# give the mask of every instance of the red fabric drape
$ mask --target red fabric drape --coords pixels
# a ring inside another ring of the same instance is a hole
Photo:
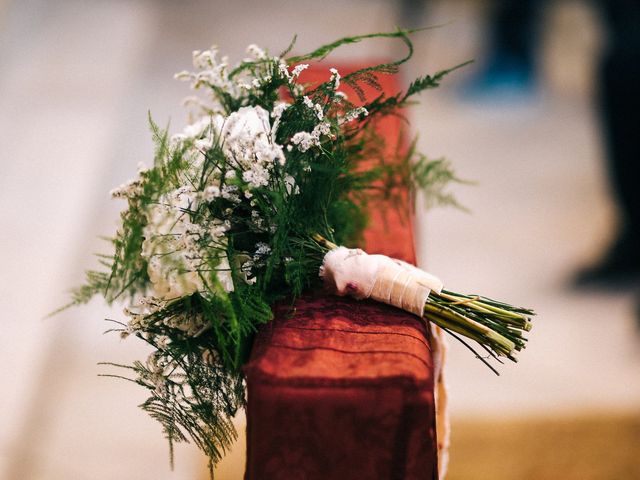
[[[248,391],[246,480],[275,479],[437,479],[437,457],[435,425],[433,367],[428,330],[419,318],[382,304],[318,294],[300,298],[294,306],[283,304],[275,308],[275,319],[258,332],[250,360],[245,367]],[[366,248],[371,253],[381,253],[415,263],[411,223],[390,209],[382,216],[374,205],[371,210],[371,225],[365,234]],[[395,147],[400,137],[401,120],[390,116],[381,122],[379,131],[391,149]],[[304,72],[304,81],[327,80],[329,66],[313,67]],[[380,76],[384,92],[393,93],[400,89],[396,76]],[[337,66],[343,76],[357,66]],[[380,94],[372,89],[367,89],[367,96]],[[353,101],[356,94],[345,88]]]

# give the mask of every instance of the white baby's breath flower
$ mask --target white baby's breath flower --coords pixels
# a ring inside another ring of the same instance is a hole
[[[193,64],[197,71],[193,72],[183,71],[176,74],[174,77],[180,80],[186,80],[191,82],[191,88],[196,90],[205,87],[209,99],[213,104],[207,107],[203,102],[201,106],[204,110],[215,111],[219,111],[223,109],[215,92],[220,89],[224,91],[233,98],[237,98],[242,92],[235,83],[231,81],[229,77],[228,58],[224,57],[218,59],[217,47],[213,47],[209,50],[202,51],[198,50],[193,52]]]
[[[330,81],[332,81],[334,90],[335,90],[340,86],[341,76],[336,68],[330,68],[329,70],[331,74]]]
[[[123,184],[111,190],[110,195],[114,198],[118,198],[133,199],[143,194],[144,190],[145,179],[150,170],[143,162],[139,162],[137,166],[138,173],[138,177],[130,180]]]
[[[203,193],[203,197],[204,201],[209,202],[210,202],[220,197],[221,193],[220,188],[216,185],[210,185],[205,188]]]
[[[315,146],[319,145],[319,137],[312,133],[303,131],[295,133],[291,139],[291,144],[296,145],[301,152],[305,152],[311,148]]]
[[[312,132],[296,132],[291,139],[291,143],[296,146],[301,152],[305,152],[315,146],[319,146],[321,143],[321,136],[331,134],[331,127],[330,123],[323,121],[315,126]]]
[[[191,124],[186,125],[181,133],[175,134],[171,137],[170,142],[174,145],[186,141],[193,141],[202,140],[207,142],[203,145],[210,145],[209,148],[213,144],[214,138],[218,136],[224,122],[224,117],[218,114],[208,115],[199,118]]]
[[[343,118],[339,119],[339,123],[340,125],[351,122],[361,116],[367,116],[368,112],[366,108],[362,107],[358,107],[354,109],[349,111]]]
[[[305,96],[307,95],[303,96],[303,102],[309,109],[313,109],[314,108],[314,104],[312,100],[307,96]]]
[[[141,195],[144,191],[144,187],[143,182],[140,178],[129,180],[129,181],[115,188],[110,191],[110,196],[113,198],[119,198],[132,199],[137,197]]]
[[[203,69],[212,66],[216,64],[216,58],[218,51],[217,46],[212,46],[211,49],[203,51],[197,50],[192,51],[192,59],[194,67]]]
[[[264,50],[255,44],[250,44],[245,51],[255,59],[259,60],[266,59],[267,57],[265,50]]]
[[[302,71],[306,70],[309,66],[308,64],[299,64],[292,70],[291,75],[290,81],[293,81],[298,78]]]
[[[223,185],[220,195],[221,197],[234,203],[240,203],[240,198],[238,194],[239,190],[236,185]]]
[[[178,330],[190,337],[197,337],[207,330],[211,327],[202,315],[192,313],[191,311],[187,313],[181,313],[163,318],[162,323],[167,327]]]
[[[289,81],[291,81],[291,75],[289,71],[288,66],[283,60],[280,60],[278,66],[278,70],[281,76],[285,78]]]
[[[221,259],[216,270],[216,275],[219,281],[223,288],[227,292],[233,292],[234,290],[233,278],[231,272],[231,270],[227,256],[225,254]]]
[[[290,106],[290,104],[285,102],[279,101],[281,102],[276,102],[272,111],[271,116],[276,119],[282,116],[283,112]]]
[[[271,130],[271,134],[272,138],[276,138],[275,137],[284,111],[291,105],[285,102],[277,102],[274,107],[271,113],[271,117],[273,118],[273,122]]]
[[[164,300],[183,297],[204,289],[204,281],[198,270],[203,255],[200,251],[199,240],[203,233],[202,226],[192,222],[189,212],[196,211],[200,195],[187,185],[162,196],[155,205],[149,208],[146,215],[147,221],[143,229],[143,241],[141,254],[147,261],[147,272],[154,291],[154,296]]]
[[[144,296],[138,299],[138,303],[141,308],[143,308],[146,314],[152,314],[162,309],[166,306],[166,302],[162,300],[152,296]]]
[[[223,141],[227,150],[231,149],[237,144],[247,144],[253,142],[258,138],[267,137],[270,129],[269,115],[267,111],[259,106],[241,107],[238,111],[234,112],[225,120],[222,132]]]
[[[273,138],[273,132],[271,128],[269,112],[258,106],[254,107],[242,107],[227,118],[222,131],[222,148],[226,156],[243,170],[242,178],[253,188],[262,187],[268,184],[272,170],[275,164],[284,165],[285,157],[281,146],[276,143]]]
[[[303,102],[307,108],[314,111],[315,114],[319,120],[323,120],[324,118],[324,113],[322,105],[318,103],[314,103],[307,95],[303,96]]]
[[[259,266],[263,265],[266,259],[271,252],[271,247],[267,244],[263,242],[258,242],[255,246],[256,248],[253,257],[253,261],[255,265]]]
[[[269,171],[261,165],[255,164],[251,169],[244,171],[242,176],[243,180],[249,184],[250,186],[255,188],[260,187],[267,186],[269,182],[270,176]]]
[[[289,195],[293,194],[296,195],[300,192],[300,188],[299,187],[296,183],[294,177],[290,175],[287,175],[284,180],[286,190]]]
[[[209,231],[210,235],[214,241],[220,241],[228,230],[229,228],[229,223],[218,219],[216,219],[211,223]]]
[[[331,132],[331,125],[330,123],[325,121],[326,122],[322,122],[315,126],[313,131],[315,135],[329,135]]]
[[[191,72],[185,70],[175,73],[174,75],[174,79],[181,80],[191,80],[193,75]]]
[[[209,137],[196,140],[195,139],[194,145],[197,149],[203,152],[205,152],[209,150],[213,147],[213,139],[210,135]]]
[[[171,339],[168,336],[164,335],[159,335],[155,337],[155,342],[157,346],[161,349],[166,349],[169,344],[171,343]]]

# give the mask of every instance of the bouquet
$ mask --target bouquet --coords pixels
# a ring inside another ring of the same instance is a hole
[[[272,319],[272,304],[283,299],[294,299],[306,290],[325,288],[337,294],[382,301],[411,312],[445,330],[473,350],[467,341],[475,341],[491,358],[515,360],[515,353],[524,348],[532,311],[474,295],[465,295],[446,290],[438,278],[403,262],[342,245],[357,246],[361,240],[369,201],[382,198],[389,204],[399,203],[399,187],[424,190],[429,202],[456,203],[444,186],[457,179],[446,160],[431,160],[416,151],[415,142],[395,159],[385,158],[384,140],[376,135],[376,122],[388,115],[398,115],[416,94],[436,86],[451,69],[417,78],[402,93],[365,100],[364,86],[381,90],[377,76],[395,74],[414,52],[408,31],[399,31],[344,38],[301,56],[289,55],[295,41],[277,57],[252,44],[247,49],[248,56],[234,67],[214,49],[192,53],[195,72],[182,71],[175,76],[202,94],[186,100],[194,115],[184,131],[172,135],[149,119],[156,148],[152,167],[140,167],[138,177],[110,192],[127,202],[113,242],[113,254],[101,258],[107,270],[87,272],[86,284],[73,293],[72,304],[84,303],[98,293],[109,302],[127,300],[126,322],[111,320],[122,337],[137,336],[153,348],[147,360],[119,366],[130,373],[119,375],[144,387],[150,396],[140,407],[160,422],[170,443],[192,440],[215,464],[237,436],[231,419],[246,401],[241,367],[247,358],[255,330]],[[406,44],[408,55],[396,61],[364,68],[342,76],[335,68],[328,68],[325,82],[306,84],[299,77],[311,61],[321,60],[339,46],[377,37],[395,38]],[[342,86],[349,85],[354,98],[347,97]],[[487,358],[475,354],[488,365]]]

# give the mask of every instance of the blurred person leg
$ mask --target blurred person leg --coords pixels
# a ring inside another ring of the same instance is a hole
[[[399,20],[401,28],[420,28],[425,26],[424,22],[426,15],[425,13],[427,4],[427,0],[401,0],[399,6]]]
[[[640,188],[637,182],[640,181],[640,99],[638,92],[640,85],[640,0],[600,0],[600,6],[609,31],[609,41],[600,65],[599,78],[599,97],[602,123],[606,148],[606,157],[611,186],[619,208],[620,225],[617,237],[604,257],[596,264],[580,272],[576,278],[578,286],[615,286],[634,285],[640,278]]]
[[[489,42],[486,62],[479,72],[467,83],[463,86],[462,95],[470,99],[479,99],[489,96],[527,96],[534,93],[536,84],[536,65],[537,33],[542,0],[496,0],[491,7],[489,18]]]

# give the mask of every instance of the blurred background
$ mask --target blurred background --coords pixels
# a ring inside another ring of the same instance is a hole
[[[297,32],[297,53],[343,36],[391,29],[395,26],[444,25],[415,36],[416,56],[403,73],[406,79],[475,58],[477,62],[447,78],[440,90],[427,92],[409,114],[422,152],[452,159],[460,176],[478,184],[455,188],[460,201],[472,211],[468,214],[450,209],[419,211],[418,243],[421,265],[436,273],[457,291],[473,290],[537,309],[539,316],[519,365],[505,365],[497,378],[461,346],[452,344],[448,370],[453,428],[450,479],[640,479],[640,290],[632,252],[640,252],[611,174],[611,120],[599,106],[603,90],[602,69],[620,32],[596,1],[510,2],[532,9],[504,14],[509,2],[456,0],[390,2],[381,0],[272,1],[66,0],[0,0],[0,382],[0,479],[205,479],[205,461],[192,446],[177,448],[175,471],[170,471],[167,446],[156,423],[136,407],[145,397],[136,385],[96,376],[109,370],[98,361],[125,362],[143,357],[145,346],[102,333],[107,327],[104,318],[122,319],[120,308],[108,309],[100,300],[46,320],[45,315],[66,302],[68,289],[82,282],[84,269],[96,266],[91,252],[105,252],[109,246],[97,237],[113,233],[122,205],[109,199],[108,190],[134,176],[138,161],[150,162],[153,147],[147,127],[147,112],[177,131],[187,120],[179,101],[190,93],[184,84],[171,79],[174,72],[190,67],[190,51],[216,44],[234,60],[243,59],[245,46],[254,42],[279,53]],[[338,51],[331,59],[340,62],[398,55],[396,44],[374,41]],[[243,438],[220,468],[218,478],[241,478],[244,464]],[[624,15],[627,36],[638,16]],[[637,110],[624,121],[638,129]],[[633,64],[634,51],[617,64]],[[625,79],[624,67],[609,76]],[[638,101],[631,96],[617,101],[630,105]],[[623,80],[612,93],[626,92]]]

